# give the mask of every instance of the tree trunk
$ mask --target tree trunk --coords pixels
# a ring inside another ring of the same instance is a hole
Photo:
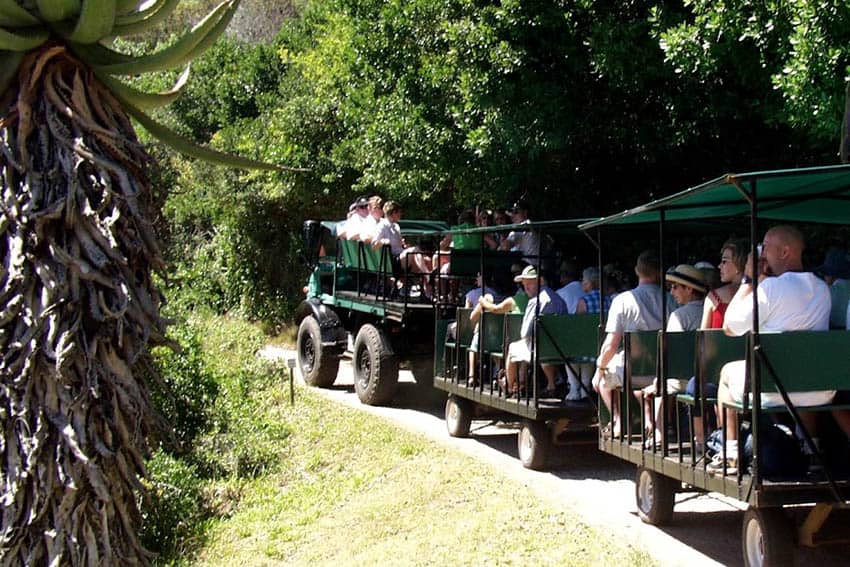
[[[151,345],[164,343],[164,323],[159,314],[160,296],[151,279],[151,271],[161,267],[160,253],[147,217],[148,181],[145,172],[149,160],[122,108],[84,65],[59,46],[47,46],[25,57],[18,72],[19,81],[0,99],[0,166],[2,170],[2,203],[0,207],[0,286],[0,405],[3,484],[0,532],[0,564],[148,564],[149,556],[139,544],[140,509],[147,437],[157,426],[146,385],[131,370]]]

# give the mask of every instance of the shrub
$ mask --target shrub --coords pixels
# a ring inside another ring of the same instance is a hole
[[[140,504],[143,517],[143,527],[140,535],[143,545],[149,550],[160,554],[160,560],[180,557],[190,552],[197,544],[203,528],[203,520],[208,514],[202,497],[201,480],[193,466],[163,451],[157,451],[147,462],[149,477],[146,482],[147,494]]]

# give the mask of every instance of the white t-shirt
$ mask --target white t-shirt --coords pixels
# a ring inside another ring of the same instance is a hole
[[[347,239],[353,239],[354,237],[361,238],[365,224],[364,224],[370,217],[361,216],[356,212],[345,221],[340,232],[344,232]],[[371,228],[375,228],[373,224]]]
[[[374,241],[379,241],[384,239],[388,239],[393,256],[399,256],[404,249],[400,229],[398,223],[392,223],[384,217],[378,222],[374,239]]]
[[[702,318],[704,301],[702,299],[692,301],[678,308],[669,316],[667,327],[667,332],[679,332],[695,330],[699,328]]]
[[[361,220],[359,240],[366,241],[374,238],[379,228],[380,220],[384,219],[377,219],[370,214]]]
[[[662,323],[662,289],[656,284],[640,284],[636,288],[619,294],[613,299],[606,325],[606,333],[660,330]]]
[[[532,231],[520,231],[518,230],[509,232],[508,237],[512,244],[511,251],[519,251],[523,253],[525,262],[534,265],[538,265],[539,241],[539,235]],[[529,219],[519,224],[526,224],[531,222]]]
[[[567,306],[568,314],[575,314],[577,308],[578,302],[585,294],[580,281],[573,281],[558,289],[556,293],[563,299]]]
[[[811,272],[786,272],[779,276],[767,278],[758,285],[758,303],[760,332],[776,332],[802,330],[823,331],[829,330],[829,321],[831,302],[828,286]],[[752,330],[753,320],[752,299],[747,297],[747,301],[733,302],[727,309],[724,319],[725,326],[736,335],[742,335]]]

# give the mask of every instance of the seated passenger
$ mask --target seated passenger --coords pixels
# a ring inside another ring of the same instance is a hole
[[[560,314],[566,314],[566,306],[562,299],[547,285],[544,278],[538,279],[537,269],[533,266],[527,266],[520,275],[515,278],[517,282],[522,284],[529,299],[524,314],[521,329],[521,338],[517,341],[510,343],[506,359],[506,382],[499,384],[508,395],[516,395],[520,387],[518,379],[520,370],[525,369],[531,360],[531,352],[535,318],[538,313],[537,306],[539,302],[539,315]],[[547,387],[538,397],[554,397],[556,393],[556,378],[557,366],[548,364],[542,365],[547,381]]]
[[[430,274],[432,269],[430,259],[417,246],[408,246],[401,234],[398,222],[402,217],[403,210],[400,204],[394,201],[389,201],[382,206],[385,217],[378,222],[374,236],[369,239],[373,242],[372,248],[376,249],[383,245],[390,247],[393,258],[397,261],[402,270],[420,274]]]
[[[612,416],[611,432],[615,437],[620,435],[620,404],[613,404],[613,395],[615,390],[622,388],[624,381],[623,371],[624,367],[623,352],[621,348],[622,338],[626,332],[641,331],[658,331],[662,324],[662,290],[660,286],[660,263],[657,255],[652,251],[645,251],[638,257],[635,269],[638,280],[638,286],[631,290],[620,293],[613,299],[606,324],[606,336],[596,362],[596,372],[593,378],[593,384]],[[632,376],[632,386],[639,389],[652,383],[654,376],[642,377]]]
[[[583,294],[579,299],[576,306],[576,314],[598,314],[602,307],[607,314],[610,308],[613,295],[606,295],[603,299],[600,289],[599,269],[595,267],[588,267],[582,273],[581,285]],[[581,363],[574,366],[580,374],[580,381],[569,366],[567,366],[567,373],[569,385],[569,391],[564,400],[569,401],[578,401],[587,399],[591,387],[591,381],[595,366],[591,363]]]
[[[829,287],[832,305],[830,313],[830,329],[846,329],[847,323],[848,300],[850,300],[850,266],[845,250],[832,249],[827,252],[823,265],[815,269],[815,273],[821,276]]]
[[[729,239],[721,246],[721,260],[719,265],[721,286],[709,292],[706,298],[700,329],[721,329],[726,309],[733,296],[737,291],[744,272],[745,263],[749,248],[748,241],[741,239]]]
[[[361,232],[363,231],[365,222],[369,219],[369,200],[365,197],[358,197],[351,206],[354,209],[349,211],[350,213],[347,219],[337,231],[337,238],[353,240],[359,240]]]
[[[575,314],[577,309],[577,305],[579,301],[585,293],[581,281],[581,272],[577,263],[571,260],[567,260],[561,263],[560,270],[560,279],[561,287],[557,291],[558,295],[565,301],[567,308],[569,314]]]
[[[467,381],[467,385],[471,387],[475,386],[479,383],[476,378],[478,362],[477,355],[479,351],[480,338],[478,321],[480,320],[482,312],[486,310],[482,304],[492,304],[495,300],[497,296],[497,292],[489,285],[484,285],[480,271],[476,277],[476,286],[465,294],[465,307],[474,309],[470,312],[469,318],[474,324],[473,334],[468,351]]]
[[[706,330],[715,329],[722,329],[725,313],[729,303],[737,291],[744,273],[747,255],[749,250],[749,241],[742,239],[731,238],[724,243],[721,248],[721,259],[718,267],[721,286],[711,289],[706,297],[700,329]],[[690,378],[686,388],[686,393],[694,397],[696,402],[692,409],[692,423],[694,435],[698,447],[702,447],[705,440],[705,434],[701,417],[701,407],[695,378]],[[716,398],[717,392],[716,377],[706,377],[710,379],[703,385],[705,398]],[[709,426],[713,426],[716,420],[713,408],[707,408],[707,417]]]
[[[525,230],[514,230],[502,239],[499,250],[509,251],[519,251],[523,253],[523,260],[528,263],[534,265],[538,265],[539,243],[539,235],[533,231]],[[509,211],[512,224],[527,224],[531,222],[529,215],[530,213],[528,202],[523,199],[519,199]]]
[[[384,217],[383,206],[383,201],[380,196],[374,195],[368,199],[369,206],[367,218],[364,220],[359,239],[366,243],[371,243],[379,226],[380,222]]]
[[[487,227],[493,225],[493,218],[492,211],[485,209],[480,209],[476,217],[476,227]],[[495,234],[485,233],[481,235],[484,244],[487,248],[492,250],[498,247],[498,241]]]
[[[670,315],[667,325],[667,332],[677,332],[690,331],[698,329],[703,313],[703,302],[707,289],[703,273],[695,267],[687,264],[681,264],[665,275],[665,279],[670,285],[671,294],[679,307]],[[666,386],[667,394],[675,394],[684,391],[688,376],[681,377],[668,377]],[[654,441],[660,444],[663,434],[659,427],[662,422],[660,397],[656,402],[655,415],[655,428]],[[655,397],[658,393],[658,379],[652,384],[643,389],[642,394],[650,398]],[[644,406],[646,428],[652,427],[652,403],[646,402]],[[640,400],[641,394],[636,392],[636,397]]]
[[[740,336],[752,330],[753,321],[752,278],[755,273],[759,279],[758,292],[759,328],[761,332],[777,332],[798,330],[825,331],[829,329],[830,295],[826,284],[812,273],[803,271],[802,254],[805,246],[804,239],[799,230],[791,226],[776,226],[766,232],[758,265],[754,269],[752,258],[748,259],[741,285],[727,308],[723,329],[730,336]],[[718,453],[709,465],[709,470],[721,471],[725,463],[729,474],[737,473],[738,435],[737,416],[733,409],[725,413],[720,411],[723,403],[742,402],[746,375],[746,362],[742,360],[728,363],[722,368],[718,393],[718,415],[721,427],[726,429],[727,442],[724,453]],[[834,391],[789,393],[792,404],[802,407],[829,403],[835,395]],[[761,403],[765,408],[784,404],[778,393],[763,393]],[[811,412],[800,412],[804,427],[811,433],[815,430],[816,416]]]

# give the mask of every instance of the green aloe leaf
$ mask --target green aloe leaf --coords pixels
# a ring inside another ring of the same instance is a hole
[[[122,103],[129,114],[134,118],[152,135],[170,147],[183,154],[217,164],[243,169],[256,169],[276,171],[281,171],[287,168],[218,151],[208,147],[200,145],[193,141],[175,132],[166,126],[158,122],[142,111],[123,99],[115,92],[117,99]]]
[[[91,63],[102,72],[115,75],[132,75],[165,70],[184,65],[199,55],[223,33],[239,5],[239,0],[226,0],[220,4],[190,31],[169,47],[147,56],[133,57],[123,63],[107,64]]]

